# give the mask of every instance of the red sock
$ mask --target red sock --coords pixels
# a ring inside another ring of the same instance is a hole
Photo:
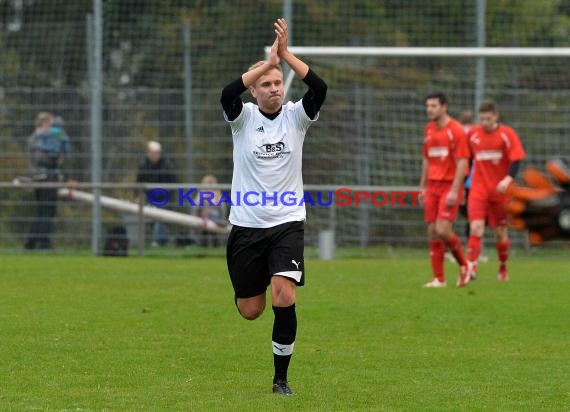
[[[445,243],[440,240],[436,241],[429,241],[429,247],[432,270],[435,278],[439,279],[441,282],[445,281],[444,270],[444,263]]]
[[[496,244],[496,248],[498,257],[501,264],[505,264],[509,256],[510,242],[511,241],[507,240],[503,242],[497,242]]]
[[[467,257],[469,261],[473,262],[477,262],[478,259],[480,254],[481,248],[481,237],[476,237],[478,236],[471,235],[468,240],[467,247]]]
[[[462,248],[461,242],[458,236],[454,233],[452,233],[451,237],[447,244],[451,252],[460,266],[468,265],[464,255]]]

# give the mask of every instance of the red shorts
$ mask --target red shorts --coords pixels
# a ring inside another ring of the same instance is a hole
[[[507,216],[504,207],[508,201],[508,197],[504,195],[500,195],[486,196],[480,193],[473,193],[471,190],[468,200],[468,217],[469,221],[480,220],[486,221],[487,225],[494,228],[507,225]]]
[[[425,195],[424,216],[424,221],[427,223],[432,223],[438,220],[447,220],[452,222],[456,219],[463,194],[461,189],[458,194],[458,198],[455,205],[451,207],[447,207],[445,204],[446,197],[452,185],[452,181],[429,181]]]

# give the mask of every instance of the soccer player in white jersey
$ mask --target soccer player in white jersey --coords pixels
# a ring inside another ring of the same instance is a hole
[[[288,30],[284,18],[274,22],[276,37],[267,60],[256,63],[238,79],[227,85],[222,92],[221,101],[226,121],[230,124],[232,133],[234,170],[232,180],[230,222],[234,225],[227,244],[227,265],[234,291],[237,309],[245,319],[252,320],[260,316],[265,307],[267,286],[271,285],[271,294],[274,317],[272,340],[274,363],[273,393],[292,395],[287,380],[287,373],[296,337],[297,322],[295,309],[296,287],[304,285],[304,223],[306,215],[304,204],[298,205],[303,197],[302,166],[302,148],[307,129],[317,119],[320,108],[325,99],[327,86],[307,65],[288,50]],[[283,74],[279,62],[284,60],[309,88],[300,101],[283,104],[284,94]],[[258,104],[243,103],[240,96],[248,88]]]

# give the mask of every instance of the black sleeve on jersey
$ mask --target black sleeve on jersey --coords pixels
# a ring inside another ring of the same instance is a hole
[[[230,83],[222,89],[221,99],[221,103],[228,120],[232,121],[236,119],[241,112],[243,105],[240,95],[247,89],[244,84],[241,77]]]
[[[309,71],[303,80],[304,83],[308,85],[309,89],[302,98],[302,104],[307,115],[310,119],[314,119],[319,111],[326,97],[327,87],[326,83],[313,71],[309,67]]]
[[[513,178],[515,178],[519,170],[521,161],[514,161],[510,166],[508,173],[508,175],[512,177]]]

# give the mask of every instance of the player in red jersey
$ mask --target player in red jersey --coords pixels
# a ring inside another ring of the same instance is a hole
[[[506,263],[508,258],[510,245],[507,230],[507,219],[505,209],[508,197],[505,193],[508,187],[513,181],[518,171],[521,162],[525,157],[525,153],[517,133],[511,127],[498,123],[499,115],[497,105],[491,101],[485,101],[480,104],[479,113],[480,123],[469,132],[469,142],[474,162],[474,168],[468,204],[468,213],[470,224],[470,235],[467,246],[471,278],[475,278],[478,259],[481,247],[481,237],[483,237],[486,219],[489,226],[495,229],[497,254],[500,262],[498,277],[500,281],[508,281],[508,276]]]
[[[420,183],[420,202],[424,207],[424,219],[428,226],[428,237],[433,279],[425,284],[424,287],[436,288],[446,286],[444,271],[444,254],[447,245],[460,267],[460,276],[457,282],[457,286],[464,286],[469,280],[468,265],[463,253],[460,238],[453,232],[452,223],[456,218],[463,193],[463,184],[468,162],[470,156],[467,138],[463,127],[460,123],[448,115],[448,101],[446,95],[442,93],[432,93],[425,98],[426,112],[430,121],[425,128],[423,148],[422,173]]]

